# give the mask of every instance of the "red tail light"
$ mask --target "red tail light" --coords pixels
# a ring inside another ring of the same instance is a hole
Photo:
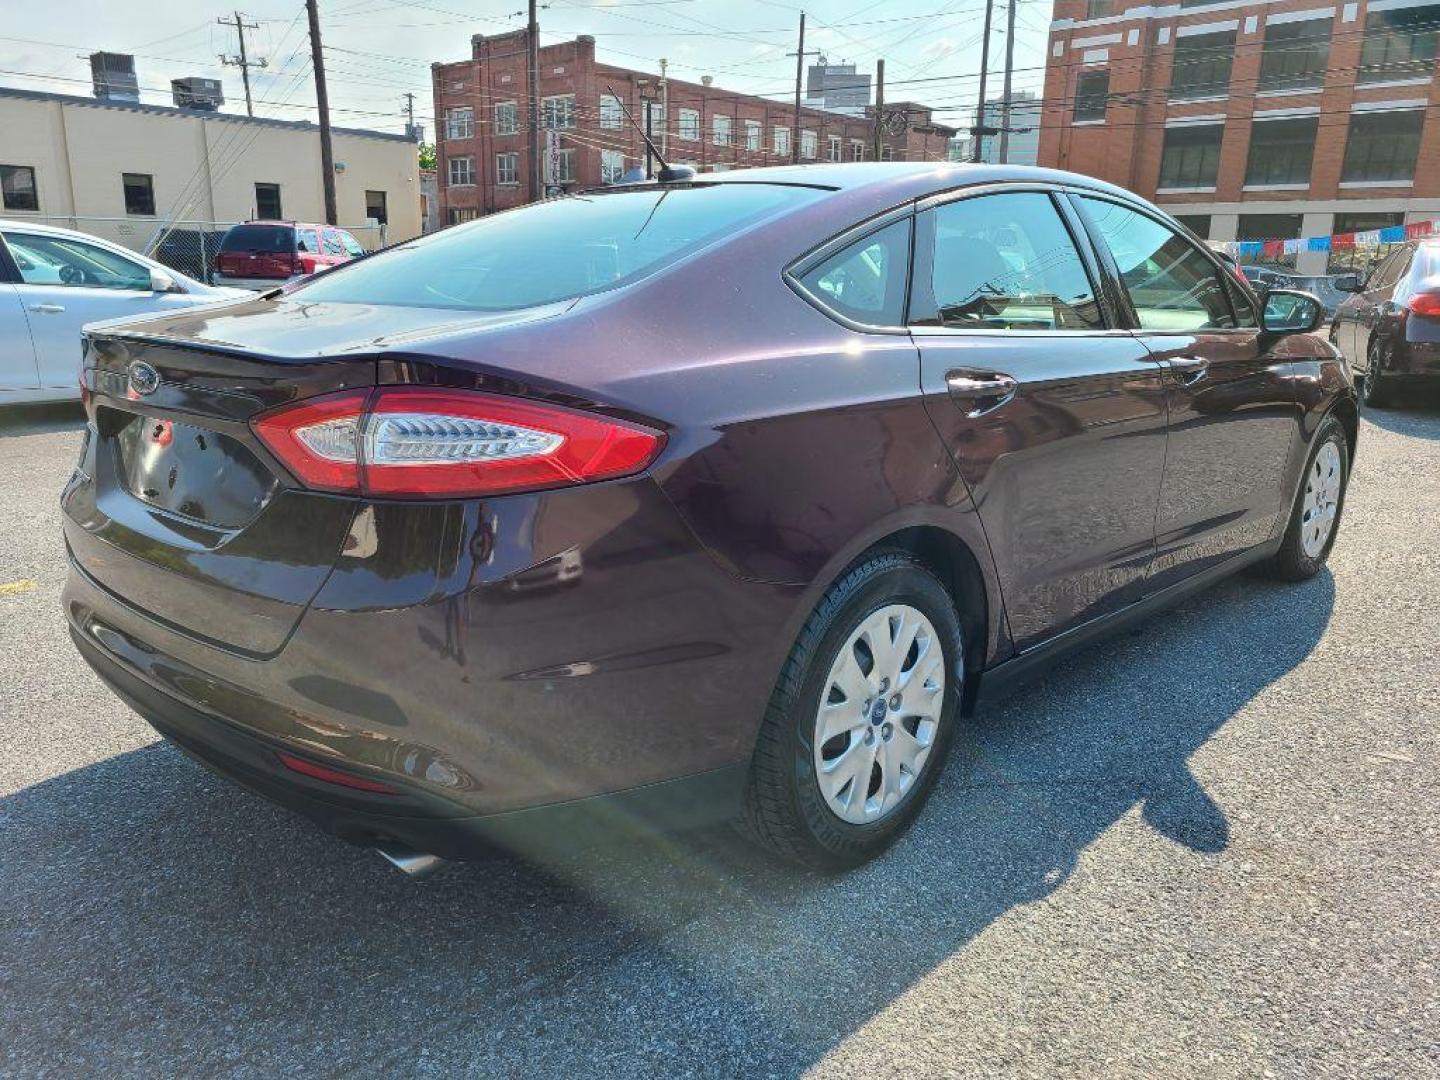
[[[556,406],[477,392],[436,389],[383,388],[372,392],[347,392],[310,399],[267,413],[251,422],[258,437],[307,487],[387,497],[423,498],[468,497],[546,489],[632,475],[645,469],[664,447],[665,435],[649,428]]]
[[[1440,292],[1421,292],[1413,295],[1409,300],[1407,306],[1412,313],[1425,317],[1440,317]]]
[[[401,793],[398,789],[386,784],[322,765],[283,751],[277,751],[276,756],[283,766],[292,771],[327,783],[376,794],[397,795]]]

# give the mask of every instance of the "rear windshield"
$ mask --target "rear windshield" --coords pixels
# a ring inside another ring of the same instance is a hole
[[[652,188],[567,197],[493,215],[389,250],[319,278],[299,289],[306,301],[359,303],[487,311],[516,309],[570,299],[633,281],[657,270],[705,244],[785,209],[817,198],[822,193],[813,189],[760,184],[726,183],[660,190]]]
[[[284,226],[240,225],[232,228],[226,233],[220,250],[224,252],[233,252],[237,251],[269,253],[286,253],[294,250],[294,230]]]

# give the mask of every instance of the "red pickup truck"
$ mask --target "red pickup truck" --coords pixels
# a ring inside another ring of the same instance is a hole
[[[324,224],[272,221],[251,221],[232,226],[224,236],[217,254],[213,278],[214,284],[266,290],[366,254],[365,250],[348,231]]]

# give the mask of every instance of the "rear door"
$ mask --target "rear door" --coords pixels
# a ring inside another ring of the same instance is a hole
[[[1161,588],[1269,539],[1288,503],[1284,481],[1300,431],[1301,410],[1295,393],[1293,360],[1273,354],[1249,299],[1222,270],[1219,262],[1155,214],[1108,197],[1078,193],[1071,198],[1096,237],[1108,268],[1121,282],[1138,341],[1167,368],[1166,391],[1170,419],[1164,478],[1155,524],[1157,548],[1153,587]]]
[[[1087,243],[1070,213],[1046,190],[1004,188],[925,205],[918,214],[909,322],[921,354],[922,386],[928,411],[970,488],[993,552],[1014,640],[1020,650],[1113,609],[1141,596],[1154,550],[1154,521],[1164,462],[1166,423],[1162,367],[1126,330],[1117,327]]]

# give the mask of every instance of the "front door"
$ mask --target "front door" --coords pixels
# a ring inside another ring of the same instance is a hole
[[[920,352],[925,405],[973,495],[997,566],[1014,642],[1021,650],[1141,596],[1153,554],[1155,513],[1163,469],[1166,433],[1163,367],[1115,321],[1096,289],[1096,266],[1050,193],[1034,190],[971,195],[924,210],[918,215],[910,321]]]
[[[24,306],[14,286],[0,281],[0,391],[37,388],[39,383],[32,338]],[[0,273],[3,273],[3,254],[0,254]],[[4,398],[0,396],[0,405],[4,405]]]
[[[1166,387],[1170,419],[1164,478],[1157,515],[1154,587],[1161,588],[1268,540],[1289,504],[1284,480],[1300,435],[1301,410],[1295,390],[1293,361],[1271,354],[1247,295],[1225,279],[1221,264],[1159,218],[1105,197],[1076,195],[1073,199],[1110,258],[1132,309],[1136,338],[1167,368]]]

